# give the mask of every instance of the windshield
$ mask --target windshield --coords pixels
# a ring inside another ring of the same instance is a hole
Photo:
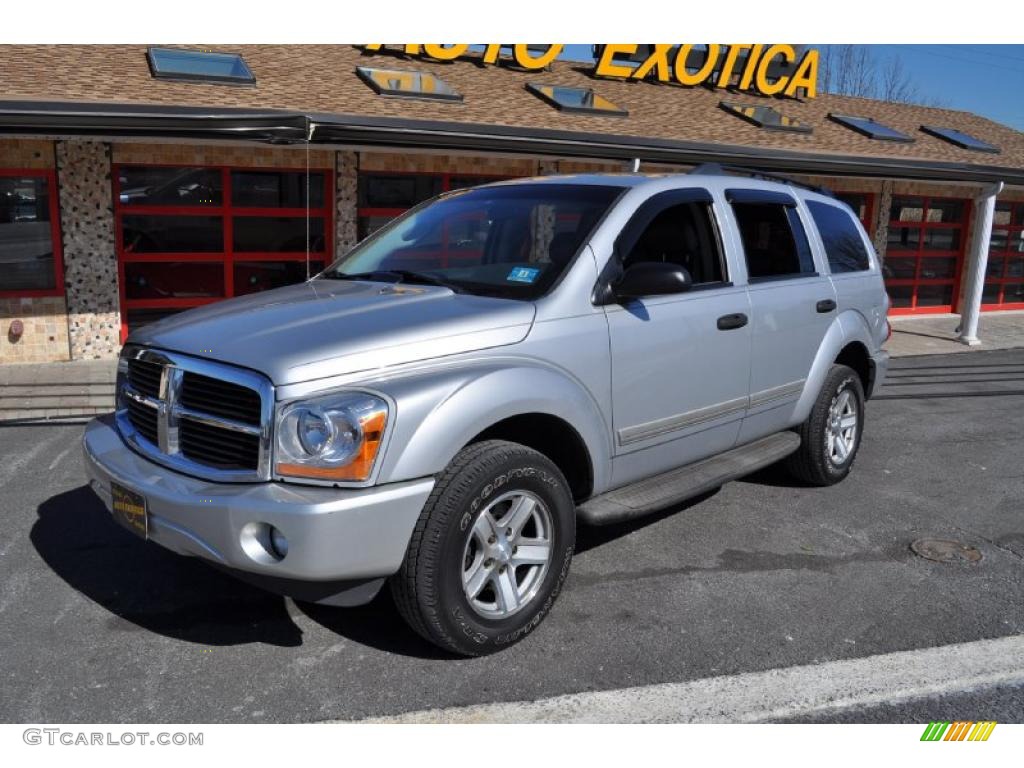
[[[622,189],[617,187],[545,183],[486,187],[460,191],[414,208],[357,246],[320,275],[318,279],[360,279],[444,285],[458,292],[531,300],[543,295],[560,277]]]

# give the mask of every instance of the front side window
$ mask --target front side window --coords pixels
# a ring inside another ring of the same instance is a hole
[[[637,240],[623,260],[624,269],[637,262],[656,262],[673,263],[683,267],[689,272],[694,285],[710,284],[723,282],[724,278],[718,242],[711,218],[709,204],[700,202],[687,202],[668,207],[656,215]]]
[[[59,253],[59,237],[53,212],[55,205],[52,172],[24,172],[0,170],[0,295],[57,295],[63,291]]]
[[[791,206],[775,203],[745,202],[733,202],[733,208],[743,245],[750,280],[784,278],[815,274],[815,268],[807,237],[795,208]]]
[[[809,200],[808,208],[817,227],[825,249],[831,272],[837,274],[868,270],[870,266],[869,256],[860,233],[851,214],[836,206]]]
[[[319,279],[363,279],[446,285],[459,292],[529,300],[540,297],[559,279],[622,189],[616,187],[551,184],[516,184],[458,191],[410,211],[370,237],[325,272]]]

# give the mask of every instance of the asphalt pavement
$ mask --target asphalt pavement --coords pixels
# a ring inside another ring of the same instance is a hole
[[[584,692],[693,681],[938,647],[1024,634],[1024,350],[901,359],[878,398],[869,403],[867,432],[854,471],[844,483],[829,489],[804,488],[774,468],[639,523],[600,529],[580,528],[578,551],[565,590],[546,621],[525,641],[495,656],[469,660],[447,657],[410,633],[385,592],[365,608],[344,609],[298,604],[243,584],[195,560],[175,556],[120,529],[85,484],[79,445],[82,425],[0,426],[0,722],[289,722],[384,717],[416,710],[539,699]],[[995,686],[784,719],[843,722],[922,722],[939,718],[1024,722],[1024,694],[1019,684]],[[908,546],[919,537],[947,538],[978,549],[981,562],[944,564],[918,558]]]

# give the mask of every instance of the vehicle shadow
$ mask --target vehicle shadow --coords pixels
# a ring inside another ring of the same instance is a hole
[[[51,497],[37,508],[38,519],[31,530],[30,541],[47,565],[70,586],[111,613],[110,628],[125,631],[146,630],[193,643],[216,646],[258,643],[287,647],[302,645],[302,633],[287,613],[285,599],[244,584],[194,558],[179,556],[138,538],[115,523],[103,504],[86,485]]]
[[[386,584],[380,593],[368,604],[355,607],[335,607],[296,601],[296,606],[310,619],[331,632],[359,644],[385,652],[403,656],[429,660],[452,660],[464,658],[445,651],[422,638],[403,620],[393,602],[389,589]]]
[[[719,487],[661,510],[647,514],[636,519],[608,525],[600,526],[577,524],[575,554],[578,555],[656,523],[666,518],[683,512],[706,501],[716,495],[722,489]]]

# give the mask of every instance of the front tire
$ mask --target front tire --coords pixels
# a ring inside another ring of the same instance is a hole
[[[865,401],[862,383],[857,373],[847,366],[835,364],[831,368],[808,418],[797,430],[801,438],[801,447],[786,460],[787,470],[796,477],[814,486],[828,486],[840,482],[849,474],[860,445],[864,425]]]
[[[392,594],[400,613],[415,631],[434,644],[460,655],[477,656],[498,651],[523,639],[544,619],[556,598],[569,570],[575,541],[575,507],[564,476],[550,460],[538,452],[516,443],[493,440],[470,445],[459,453],[439,477],[416,526],[401,569],[391,580]]]

